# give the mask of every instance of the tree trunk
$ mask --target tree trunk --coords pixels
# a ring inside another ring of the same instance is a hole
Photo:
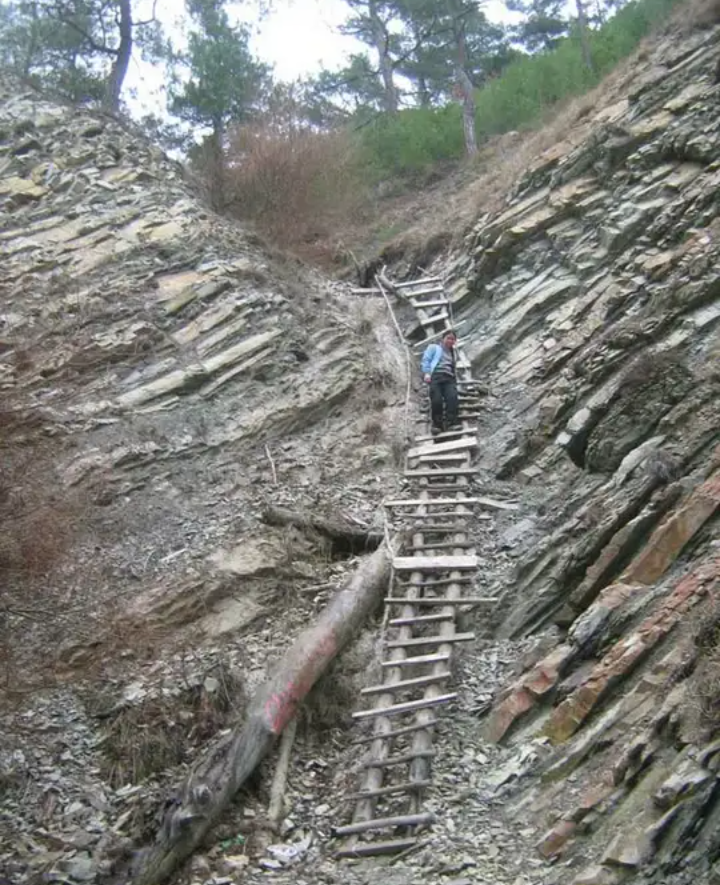
[[[588,23],[583,0],[576,0],[576,4],[579,32],[583,62],[586,68],[591,71],[594,71],[594,65],[590,48]]]
[[[124,81],[128,70],[133,48],[133,25],[131,0],[118,0],[120,16],[119,25],[119,43],[112,64],[106,88],[104,104],[106,109],[116,114],[120,107],[120,98]]]
[[[456,54],[455,69],[456,83],[458,92],[462,99],[464,137],[467,156],[471,157],[477,155],[477,137],[476,132],[474,87],[467,71],[467,50],[465,34],[465,24],[463,20],[466,11],[457,8],[455,0],[448,0],[448,6],[453,22],[453,33]]]
[[[380,16],[375,0],[369,0],[368,7],[368,14],[370,19],[375,47],[378,53],[380,70],[383,83],[383,101],[385,111],[392,114],[397,113],[399,104],[398,95],[394,82],[394,70],[389,51],[389,35],[385,24]]]
[[[384,544],[363,562],[347,585],[339,591],[314,625],[303,631],[274,668],[273,674],[250,702],[244,721],[225,738],[196,766],[179,791],[177,798],[166,812],[154,843],[138,855],[132,880],[135,885],[161,885],[188,858],[218,821],[234,796],[296,714],[299,705],[336,655],[352,640],[381,597],[390,573],[390,554]]]
[[[469,157],[475,156],[478,152],[476,131],[474,87],[463,67],[458,65],[456,69],[456,75],[459,89],[462,95],[463,123],[466,152]]]
[[[321,533],[331,540],[336,553],[355,553],[376,549],[382,542],[385,534],[381,531],[372,531],[346,522],[341,516],[325,519],[295,512],[278,507],[268,506],[263,513],[263,521],[271,525],[293,525],[304,530],[309,530]]]
[[[213,122],[213,131],[210,137],[211,157],[210,184],[210,198],[212,207],[216,212],[220,212],[224,209],[225,166],[224,143],[225,130],[224,121],[220,118],[216,118]]]

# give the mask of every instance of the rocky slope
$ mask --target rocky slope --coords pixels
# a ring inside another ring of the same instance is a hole
[[[520,513],[477,522],[476,537],[483,560],[479,590],[501,596],[489,620],[467,615],[481,636],[458,662],[458,702],[441,727],[430,806],[440,819],[417,854],[396,861],[333,862],[330,824],[342,822],[360,761],[347,713],[373,659],[380,625],[370,625],[321,689],[300,730],[289,780],[280,844],[266,855],[260,822],[267,799],[266,777],[240,803],[187,873],[187,881],[431,885],[609,885],[628,880],[679,883],[717,879],[720,663],[717,634],[720,480],[720,87],[715,84],[720,28],[686,28],[649,41],[623,78],[520,176],[500,213],[478,217],[458,248],[435,263],[449,282],[476,375],[488,381],[477,486],[520,501]],[[272,658],[307,622],[348,567],[337,552],[260,522],[267,502],[336,509],[379,525],[378,504],[398,479],[397,455],[404,442],[404,358],[383,305],[356,299],[201,209],[176,167],[119,123],[5,89],[0,107],[0,195],[4,202],[1,359],[3,452],[2,496],[5,639],[9,688],[35,691],[3,707],[1,869],[14,881],[99,881],[124,842],[152,834],[158,808],[201,743],[230,722]]]
[[[656,40],[648,59],[560,143],[541,156],[518,180],[502,213],[479,218],[445,268],[452,279],[460,326],[477,377],[485,376],[504,411],[503,420],[486,439],[485,465],[535,491],[537,507],[524,523],[523,553],[511,580],[501,585],[496,621],[499,636],[524,638],[550,629],[544,646],[495,700],[484,736],[527,754],[528,745],[538,750],[521,769],[531,785],[514,789],[516,814],[541,823],[538,854],[560,862],[545,880],[604,885],[640,875],[657,882],[707,880],[720,854],[716,823],[718,809],[716,600],[720,589],[720,547],[717,516],[720,500],[720,91],[715,73],[720,53],[720,30],[711,27]]]
[[[347,552],[289,529],[268,527],[261,521],[266,504],[282,504],[320,516],[340,513],[363,525],[379,524],[379,503],[395,480],[397,454],[405,445],[405,357],[384,305],[365,304],[235,226],[207,213],[183,179],[183,171],[124,124],[86,111],[64,107],[6,83],[0,90],[0,199],[3,209],[0,327],[0,534],[3,684],[1,789],[5,790],[0,869],[18,883],[42,874],[94,876],[90,856],[119,812],[112,787],[143,778],[129,736],[145,732],[151,770],[189,759],[191,750],[242,708],[241,696],[264,674],[266,661],[289,643],[347,571]],[[124,724],[117,716],[131,704],[140,704],[140,720]]]

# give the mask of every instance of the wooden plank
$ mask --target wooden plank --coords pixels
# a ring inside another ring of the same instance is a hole
[[[421,285],[435,285],[442,290],[443,287],[442,282],[442,278],[435,276],[427,276],[411,281],[405,281],[394,284],[396,289],[406,289]]]
[[[430,434],[425,434],[419,435],[414,438],[414,443],[424,443],[437,440],[442,441],[450,439],[455,439],[464,435],[470,434],[477,435],[478,429],[477,423],[473,426],[469,427],[462,427],[455,430],[442,431],[442,432],[434,435]]]
[[[429,825],[435,822],[435,815],[431,812],[423,812],[415,814],[403,815],[382,818],[378,818],[333,828],[335,837],[345,837],[375,830],[388,829],[402,827],[413,827],[423,825]]]
[[[503,501],[487,497],[480,497],[476,500],[478,504],[488,510],[505,511],[517,511],[519,508],[519,503]]]
[[[444,681],[451,677],[451,673],[449,671],[438,674],[430,674],[400,681],[393,683],[377,685],[362,689],[361,694],[364,695],[391,694],[398,691],[421,687]]]
[[[418,710],[441,705],[448,703],[457,697],[457,692],[452,692],[432,698],[424,698],[419,700],[400,703],[381,708],[377,708],[355,712],[351,715],[355,719],[365,719],[375,717],[399,715]]]
[[[437,541],[434,543],[431,541],[427,541],[415,549],[424,551],[427,550],[450,550],[456,547],[459,549],[468,550],[472,547],[475,547],[475,541]]]
[[[477,447],[478,443],[476,438],[464,437],[459,439],[410,448],[407,454],[408,458],[422,457],[427,455],[431,455],[435,456],[446,453],[472,449]]]
[[[477,568],[479,558],[475,555],[457,556],[425,556],[395,557],[392,562],[392,566],[395,571],[433,571],[456,570],[467,570]]]
[[[334,856],[339,859],[344,858],[356,858],[377,856],[394,854],[409,850],[415,846],[420,840],[416,837],[410,837],[405,839],[391,840],[380,842],[362,842],[350,847],[341,849],[336,852]]]
[[[404,476],[412,478],[438,478],[448,476],[473,476],[479,474],[477,468],[471,467],[459,467],[455,468],[449,467],[450,468],[437,470],[427,469],[409,469],[404,471]]]
[[[421,606],[450,606],[473,605],[496,602],[498,601],[499,597],[469,597],[449,599],[442,598],[423,597],[412,600],[411,604]],[[384,601],[387,604],[409,604],[410,601],[404,598],[396,597],[386,597]]]
[[[408,782],[352,794],[348,798],[355,801],[365,799],[377,798],[405,793],[415,793],[432,786],[432,781],[428,780],[423,781]]]
[[[425,454],[417,459],[421,464],[432,463],[440,463],[443,465],[447,462],[458,464],[468,464],[470,460],[469,451],[454,453],[441,453],[436,455],[430,454]]]
[[[484,500],[489,501],[493,499],[487,499],[472,497],[461,497],[457,498],[441,497],[434,498],[396,499],[384,502],[384,506],[393,508],[410,507],[416,507],[422,505],[468,505],[478,503]],[[430,486],[427,491],[431,491]]]
[[[389,756],[382,759],[370,759],[363,762],[363,768],[379,768],[392,767],[398,765],[404,765],[412,763],[416,758],[425,758],[427,759],[436,757],[436,751],[432,750],[425,750],[414,753],[410,753],[398,756]]]
[[[450,660],[451,656],[451,652],[443,652],[431,654],[408,657],[399,661],[381,661],[381,667],[386,668],[396,666],[405,667],[426,664],[432,664],[444,662]]]
[[[440,621],[451,620],[455,617],[454,613],[442,613],[438,614],[391,619],[388,626],[404,626],[436,622]]]
[[[452,584],[457,584],[472,583],[476,577],[468,574],[463,574],[455,577],[443,578],[441,579],[427,580],[420,586],[423,591],[434,590]],[[401,587],[418,587],[418,585],[411,582],[396,581],[397,585]],[[419,597],[420,600],[425,597]]]
[[[420,487],[420,490],[457,492],[468,491],[472,491],[465,482],[461,484],[457,483],[434,483],[425,485]]]
[[[370,743],[376,740],[390,740],[395,738],[409,735],[418,731],[433,728],[438,721],[435,719],[431,719],[426,723],[416,723],[378,735],[373,733],[354,740],[351,744],[352,746]],[[443,659],[449,660],[449,655]]]
[[[449,315],[447,311],[439,311],[439,312],[430,316],[423,318],[419,320],[420,324],[424,327],[432,325],[437,322],[442,322],[449,319]]]
[[[439,307],[449,305],[450,303],[447,298],[435,299],[424,301],[418,301],[414,300],[416,296],[414,294],[410,296],[412,306],[416,309],[424,309],[434,307]]]
[[[427,645],[436,645],[451,644],[457,642],[473,641],[476,637],[474,633],[469,632],[467,633],[456,633],[451,636],[438,636],[419,637],[411,639],[399,640],[386,642],[385,647],[389,649],[396,648],[409,648]]]
[[[415,529],[415,531],[428,534],[447,533],[457,533],[466,532],[468,528],[467,520],[450,523],[433,523],[422,520],[412,524],[408,527]],[[478,516],[473,516],[473,520],[482,519],[487,515],[481,514]],[[415,519],[411,513],[409,519]],[[468,514],[462,514],[461,517],[466,517]],[[431,515],[437,517],[437,512]]]

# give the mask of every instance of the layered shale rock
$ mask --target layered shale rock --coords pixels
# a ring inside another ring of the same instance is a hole
[[[371,520],[380,498],[379,478],[392,464],[395,428],[401,445],[405,427],[393,424],[393,408],[404,405],[404,357],[382,306],[367,308],[292,259],[274,254],[255,236],[205,210],[184,179],[183,170],[122,121],[57,104],[7,83],[0,91],[0,193],[4,222],[0,240],[3,256],[0,316],[0,377],[8,488],[21,495],[32,485],[63,501],[72,498],[82,512],[70,520],[78,530],[66,555],[61,585],[97,624],[78,625],[64,658],[74,661],[75,649],[107,628],[105,602],[164,626],[195,620],[233,593],[243,596],[238,626],[259,609],[252,588],[266,576],[299,577],[302,563],[280,570],[288,554],[281,549],[264,558],[265,569],[229,573],[218,565],[222,551],[273,533],[259,526],[262,504],[271,501],[358,510],[357,519]],[[272,543],[287,547],[280,530]],[[306,562],[304,578],[314,574]]]
[[[501,635],[524,638],[553,627],[558,638],[494,702],[485,735],[521,750],[530,741],[545,748],[534,778],[513,790],[519,820],[530,811],[547,831],[536,847],[542,856],[564,860],[546,880],[599,885],[642,874],[656,881],[707,881],[720,852],[717,836],[718,794],[715,730],[706,692],[715,646],[697,641],[699,625],[715,624],[720,578],[718,536],[720,491],[720,92],[714,76],[720,49],[719,28],[658,40],[649,63],[626,78],[605,106],[590,113],[521,176],[500,215],[480,217],[449,264],[458,320],[477,376],[484,376],[504,412],[485,441],[485,465],[495,467],[498,477],[524,483],[541,519],[528,539],[512,580],[501,586],[495,622]]]

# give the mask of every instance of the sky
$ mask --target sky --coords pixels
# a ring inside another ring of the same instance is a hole
[[[342,66],[350,53],[362,50],[364,46],[354,39],[338,33],[338,27],[348,16],[348,6],[341,0],[272,0],[270,12],[258,17],[258,3],[254,0],[235,5],[234,10],[238,18],[251,25],[253,33],[252,45],[255,52],[263,61],[273,66],[276,79],[290,81],[300,76],[318,72],[321,68],[334,69]],[[127,99],[133,113],[139,115],[151,112],[159,114],[164,113],[165,103],[162,90],[165,74],[162,66],[152,66],[134,57],[126,80]],[[173,39],[182,39],[182,3],[178,0],[157,0],[157,16]],[[508,20],[508,14],[501,0],[489,0],[483,7],[490,20]],[[149,16],[153,0],[142,0],[137,9],[138,17]],[[232,12],[234,7],[230,3],[227,10]]]

